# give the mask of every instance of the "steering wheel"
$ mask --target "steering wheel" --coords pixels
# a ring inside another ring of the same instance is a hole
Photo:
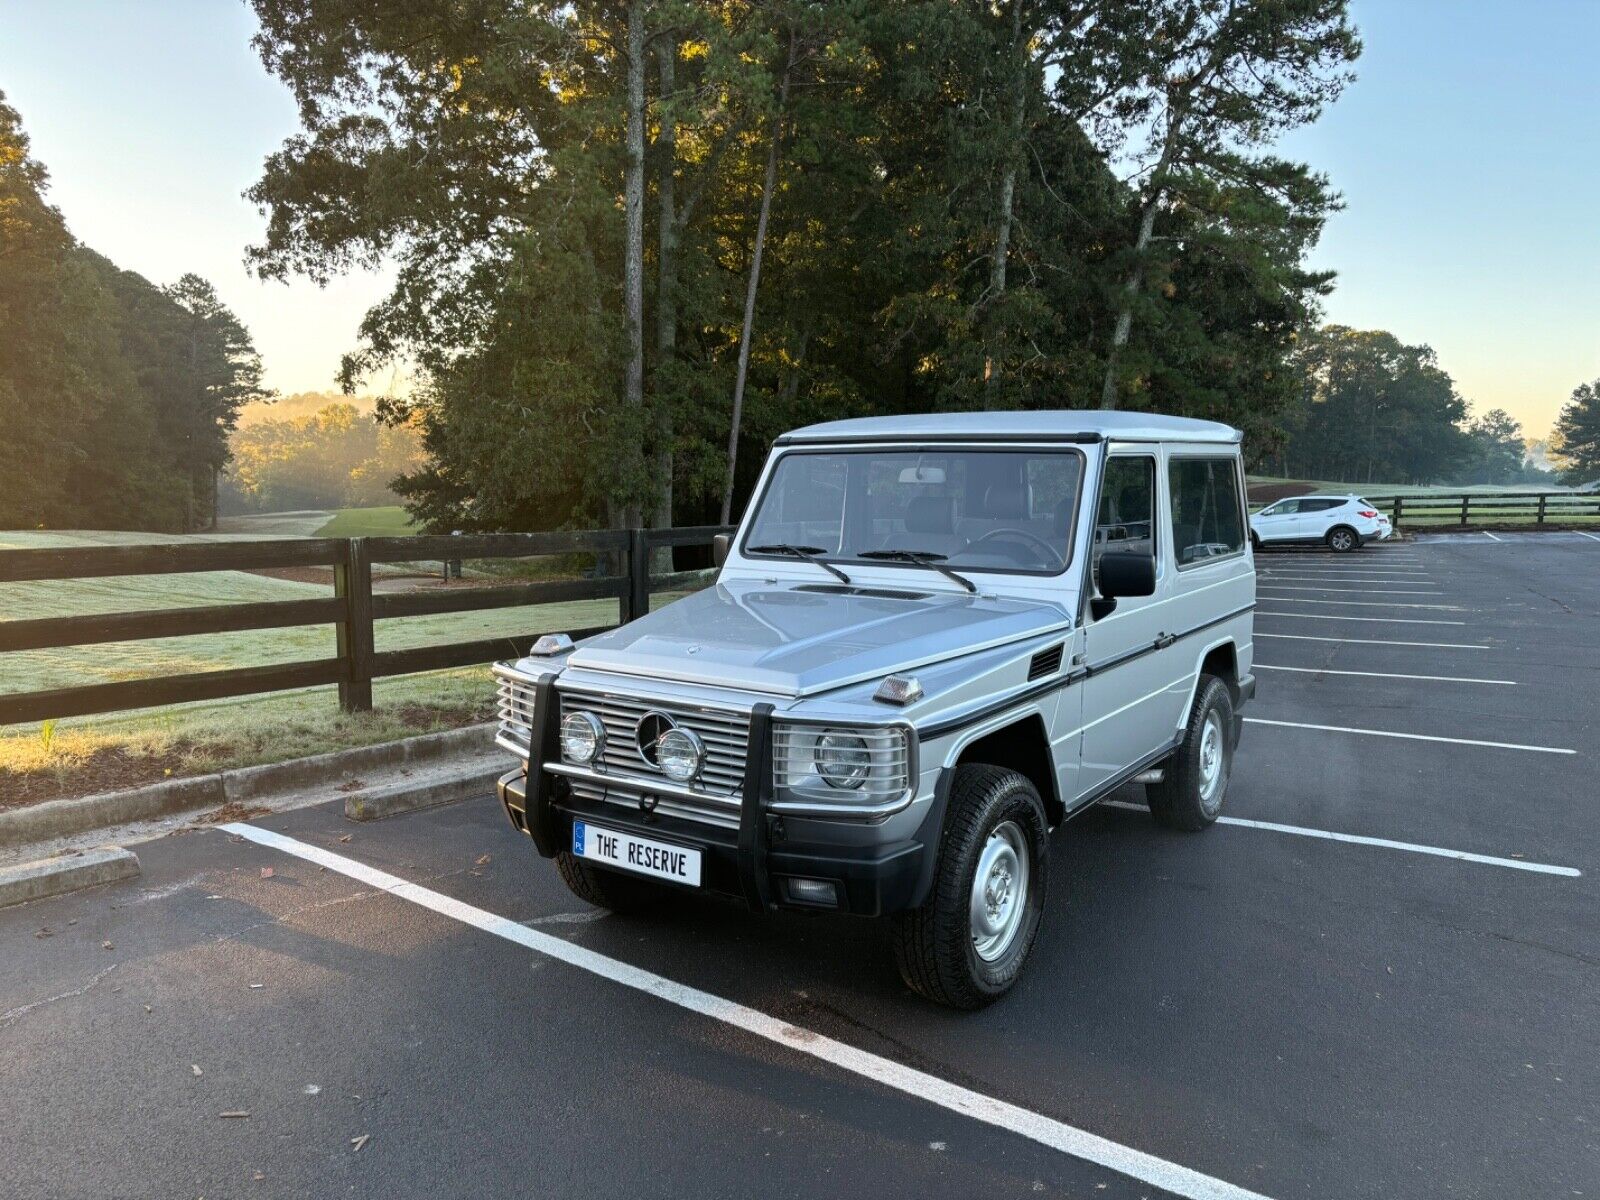
[[[967,545],[969,550],[991,539],[1009,536],[1029,542],[1043,551],[1047,556],[1059,562],[1064,560],[1062,554],[1047,541],[1024,529],[1012,527],[1003,527],[988,531],[972,541]]]

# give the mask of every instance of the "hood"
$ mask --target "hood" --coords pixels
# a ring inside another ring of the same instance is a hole
[[[943,592],[889,594],[819,585],[774,584],[763,580],[733,580],[694,593],[629,624],[586,641],[568,660],[574,667],[798,697],[929,664],[1070,626],[1069,614],[1058,604]]]

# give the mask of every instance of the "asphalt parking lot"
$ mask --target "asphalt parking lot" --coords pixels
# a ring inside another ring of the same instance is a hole
[[[644,919],[583,912],[488,797],[357,828],[334,804],[142,845],[142,879],[0,912],[0,1195],[7,1197],[839,1196],[1542,1197],[1600,1195],[1600,801],[1600,538],[1554,534],[1436,536],[1341,556],[1289,551],[1261,555],[1255,652],[1259,681],[1221,825],[1197,836],[1162,832],[1139,809],[1137,788],[1056,831],[1052,900],[1029,974],[1006,1001],[973,1016],[935,1009],[903,989],[873,927],[838,918],[768,918],[689,900]]]

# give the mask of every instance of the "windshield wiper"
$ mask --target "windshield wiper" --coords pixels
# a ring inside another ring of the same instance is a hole
[[[977,593],[978,589],[973,582],[942,564],[948,556],[937,552],[903,549],[863,550],[857,553],[857,558],[906,562],[927,567],[936,571],[964,587],[970,593]]]
[[[811,563],[825,570],[847,585],[851,585],[852,581],[846,573],[818,556],[825,552],[824,548],[789,544],[768,544],[748,547],[749,551],[755,553],[780,554],[798,558]]]

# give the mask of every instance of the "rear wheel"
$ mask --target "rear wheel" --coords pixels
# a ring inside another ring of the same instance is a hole
[[[1017,771],[972,763],[957,768],[929,895],[921,907],[893,918],[892,934],[897,964],[906,985],[933,1002],[961,1009],[978,1009],[1002,997],[1019,978],[1037,935],[1048,879],[1048,829],[1043,806],[1034,785]]]
[[[1262,542],[1258,535],[1252,532],[1250,538],[1253,552],[1259,554],[1262,550]]]
[[[1354,529],[1342,525],[1336,526],[1327,533],[1324,540],[1331,550],[1340,553],[1352,551],[1362,544],[1359,536]]]
[[[1189,831],[1200,830],[1214,823],[1220,813],[1231,772],[1233,751],[1234,709],[1231,694],[1222,679],[1202,674],[1182,741],[1169,760],[1161,783],[1146,784],[1147,801],[1155,820],[1166,827]]]
[[[598,867],[565,851],[555,855],[556,867],[563,881],[578,898],[589,904],[620,913],[634,912],[660,903],[669,889],[650,880]]]

